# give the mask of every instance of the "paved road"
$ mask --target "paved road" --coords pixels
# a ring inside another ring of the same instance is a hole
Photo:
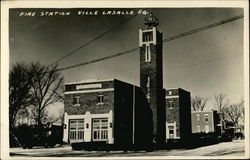
[[[238,141],[229,142],[225,142],[213,145],[196,148],[187,150],[188,149],[179,149],[163,150],[159,150],[151,152],[139,151],[130,151],[126,152],[120,151],[113,151],[109,152],[101,151],[73,151],[70,146],[59,147],[55,148],[48,148],[50,149],[40,148],[28,149],[14,148],[10,149],[10,154],[11,156],[20,157],[119,157],[142,156],[244,156],[244,141],[242,140],[236,140]]]

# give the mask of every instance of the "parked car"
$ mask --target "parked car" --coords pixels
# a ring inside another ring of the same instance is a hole
[[[19,132],[18,139],[24,149],[28,148],[30,149],[34,147],[35,146],[43,146],[47,148],[50,147],[54,147],[56,144],[61,143],[61,139],[59,135],[58,134],[62,133],[62,127],[57,127],[57,128],[50,126],[45,125],[41,126],[35,125],[29,126],[25,125],[21,127],[20,126]]]

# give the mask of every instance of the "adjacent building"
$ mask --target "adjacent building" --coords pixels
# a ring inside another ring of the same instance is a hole
[[[165,97],[166,117],[166,135],[167,141],[176,141],[176,140],[180,141],[184,141],[190,138],[191,132],[191,107],[190,96],[190,92],[184,90],[180,88],[170,88],[172,89],[167,89],[165,93]]]
[[[191,113],[192,119],[192,133],[218,133],[218,135],[221,131],[220,116],[217,112],[218,111],[213,110],[211,111],[192,111],[192,115]]]

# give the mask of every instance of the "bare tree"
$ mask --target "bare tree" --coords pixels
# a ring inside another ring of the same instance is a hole
[[[46,108],[50,105],[54,103],[62,100],[62,93],[59,93],[61,86],[63,82],[63,78],[58,70],[56,65],[54,66],[47,66],[36,63],[37,64],[32,63],[31,65],[31,69],[33,76],[31,85],[32,87],[32,93],[35,99],[35,103],[31,112],[35,120],[38,125],[42,125],[44,120],[48,115]]]
[[[227,107],[229,105],[229,101],[225,99],[226,97],[226,95],[221,93],[222,94],[216,94],[214,97],[215,102],[215,106],[216,106],[219,112],[223,112],[223,109]]]
[[[62,124],[64,116],[64,110],[62,109],[60,109],[57,113],[56,115],[49,115],[46,120],[48,122],[52,124],[57,122],[59,125],[59,123]]]
[[[224,110],[225,115],[228,120],[232,121],[234,126],[238,126],[239,123],[241,119],[244,119],[244,101],[241,101],[240,103],[228,105]]]
[[[196,96],[192,98],[191,101],[192,109],[195,111],[203,111],[207,103],[208,98],[200,97],[201,96]]]
[[[32,77],[28,68],[28,66],[23,63],[18,63],[14,65],[9,74],[9,124],[10,128],[13,128],[15,124],[18,119],[20,112],[26,111],[26,107],[33,103],[33,98],[31,93],[30,93]]]

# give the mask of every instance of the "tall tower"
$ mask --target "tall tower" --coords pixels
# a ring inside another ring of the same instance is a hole
[[[143,91],[147,98],[150,105],[152,111],[153,121],[153,128],[154,142],[158,144],[165,142],[166,133],[165,132],[165,115],[164,98],[163,85],[162,62],[162,34],[157,28],[158,22],[157,18],[151,14],[146,18],[144,23],[146,27],[145,29],[140,29],[139,32],[140,57],[140,85]]]

